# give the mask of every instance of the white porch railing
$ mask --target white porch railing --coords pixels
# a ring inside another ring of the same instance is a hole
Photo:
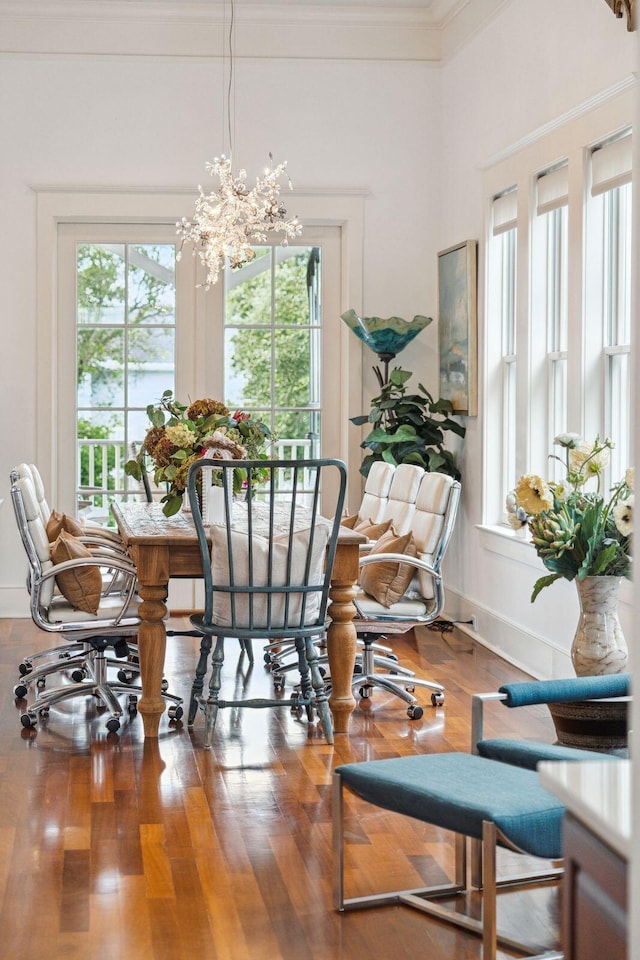
[[[116,499],[145,498],[143,484],[125,476],[123,464],[135,454],[126,452],[124,442],[115,440],[103,439],[77,439],[77,498],[82,501],[90,501],[95,506],[106,507],[109,500]],[[312,441],[308,439],[282,439],[273,444],[272,450],[274,458],[296,461],[310,458],[312,454]],[[308,477],[303,477],[303,489],[308,487]]]

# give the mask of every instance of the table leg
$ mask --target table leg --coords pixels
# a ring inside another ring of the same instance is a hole
[[[332,691],[329,702],[333,717],[335,733],[348,733],[350,716],[355,706],[351,685],[354,672],[357,634],[353,621],[356,610],[352,601],[356,594],[356,584],[358,572],[359,548],[357,544],[338,544],[331,580],[329,613],[330,621],[327,637],[327,652],[330,669]]]
[[[142,692],[138,705],[138,711],[142,717],[145,737],[157,737],[158,733],[160,718],[166,706],[161,693],[162,677],[164,666],[166,643],[166,632],[164,622],[166,611],[165,603],[168,593],[168,584],[140,583],[139,592],[142,602],[139,608],[141,620],[138,635],[138,644]]]

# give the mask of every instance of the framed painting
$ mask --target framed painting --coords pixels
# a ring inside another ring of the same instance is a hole
[[[455,413],[468,416],[477,416],[477,241],[469,240],[438,253],[438,273],[440,396],[451,401]]]

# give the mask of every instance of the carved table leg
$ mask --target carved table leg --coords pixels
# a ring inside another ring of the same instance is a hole
[[[355,706],[351,685],[355,664],[357,635],[353,620],[356,611],[352,601],[356,594],[356,582],[358,574],[359,546],[355,544],[339,544],[331,578],[329,615],[331,619],[327,636],[327,652],[330,669],[332,693],[329,702],[333,716],[335,733],[347,733],[351,714]]]
[[[138,705],[138,711],[142,716],[145,737],[157,737],[160,719],[166,705],[161,694],[162,677],[164,665],[166,642],[166,632],[164,622],[166,611],[165,601],[168,593],[168,584],[159,585],[142,583],[139,588],[139,593],[142,600],[139,610],[141,621],[138,634],[138,644],[142,692]]]

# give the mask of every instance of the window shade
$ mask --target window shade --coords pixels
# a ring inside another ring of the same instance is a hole
[[[492,207],[493,217],[493,236],[498,235],[514,228],[517,226],[517,191],[513,190],[510,192],[498,197],[494,198]]]
[[[566,165],[555,170],[540,176],[537,181],[537,214],[541,215],[568,204],[568,166]]]
[[[593,151],[591,159],[592,182],[591,193],[595,196],[617,187],[630,183],[632,175],[632,137],[629,135],[621,139],[610,143]]]

